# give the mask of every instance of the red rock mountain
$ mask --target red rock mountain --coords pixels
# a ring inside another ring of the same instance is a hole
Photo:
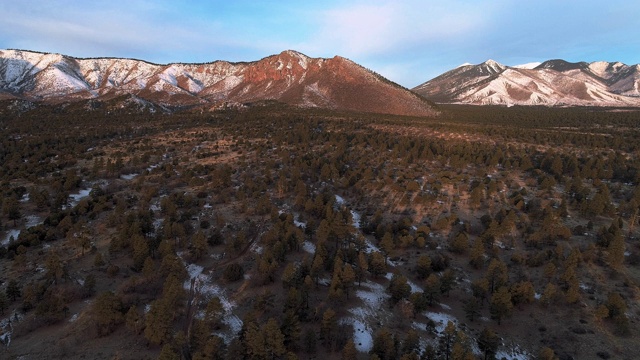
[[[16,50],[0,50],[0,98],[17,98],[35,101],[59,102],[86,99],[109,99],[128,94],[138,99],[166,107],[196,107],[211,108],[230,103],[247,103],[265,100],[275,100],[299,107],[317,107],[344,110],[418,116],[427,116],[436,114],[432,104],[420,96],[380,76],[347,59],[337,56],[333,58],[311,58],[294,51],[287,51],[253,62],[232,63],[223,61],[201,64],[177,64],[159,65],[139,60],[110,58],[82,59],[62,55]]]

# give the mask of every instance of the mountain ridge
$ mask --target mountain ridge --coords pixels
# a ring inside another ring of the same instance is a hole
[[[578,106],[640,107],[640,65],[627,65],[620,62],[570,62],[560,59],[551,59],[532,67],[535,63],[512,66],[506,66],[491,60],[475,65],[459,66],[411,89],[432,101],[445,103],[515,105]]]
[[[4,96],[36,101],[54,102],[112,98],[124,94],[129,94],[162,106],[216,108],[228,103],[242,103],[266,100],[274,100],[301,107],[317,107],[344,110],[418,116],[430,116],[436,113],[433,104],[420,96],[348,59],[338,56],[331,58],[313,58],[294,50],[288,50],[250,62],[232,62],[221,60],[205,63],[183,63],[155,64],[144,60],[106,57],[92,58],[77,58],[60,54],[44,53],[25,50],[0,50],[0,91]]]

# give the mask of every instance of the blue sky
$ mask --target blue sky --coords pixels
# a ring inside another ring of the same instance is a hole
[[[510,65],[560,58],[570,61],[620,61],[631,65],[640,62],[640,1],[543,0],[537,1],[507,0],[438,0],[298,1],[283,0],[279,1],[111,0],[80,1],[76,0],[0,0],[0,48],[15,48],[60,53],[80,57],[131,57],[158,63],[181,62],[207,62],[215,60],[252,61],[291,48],[312,57],[344,56],[407,87],[413,87],[465,62],[478,63],[491,59]]]

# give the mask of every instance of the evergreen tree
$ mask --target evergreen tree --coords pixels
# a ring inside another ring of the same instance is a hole
[[[384,256],[379,252],[373,252],[370,256],[369,266],[369,270],[374,277],[380,276],[386,272],[386,260]]]
[[[498,289],[492,296],[490,306],[491,317],[497,320],[498,324],[500,324],[502,319],[506,317],[510,316],[513,306],[510,293],[507,287],[503,286]]]
[[[484,328],[480,334],[477,340],[478,345],[479,349],[483,352],[484,356],[484,360],[493,359],[498,349],[500,343],[500,339],[492,330],[488,328]]]
[[[21,296],[21,288],[16,280],[12,279],[11,279],[8,284],[6,290],[5,290],[7,297],[11,299],[11,301],[15,301],[16,299],[17,298]]]
[[[341,359],[344,360],[353,360],[357,359],[358,352],[352,339],[349,339],[343,349],[341,355]]]
[[[426,279],[432,271],[431,266],[431,258],[427,255],[422,255],[418,258],[416,266],[416,271],[419,279]]]
[[[140,333],[142,323],[142,319],[138,311],[133,304],[128,311],[125,316],[125,321],[126,327],[136,335]]]
[[[122,323],[124,319],[121,299],[112,292],[106,292],[99,295],[93,304],[93,308],[94,322],[99,336],[105,336],[113,332],[118,325]]]
[[[480,317],[481,313],[481,305],[477,298],[473,296],[472,296],[464,302],[463,308],[466,317],[469,321],[474,322],[475,319]]]
[[[7,296],[4,292],[0,292],[0,315],[4,315],[4,311],[8,308],[9,301]]]
[[[391,303],[395,305],[399,301],[408,297],[411,293],[411,288],[405,276],[401,275],[394,274],[390,282],[388,290],[391,295]]]
[[[393,335],[391,334],[390,330],[385,327],[380,328],[374,336],[372,349],[370,353],[377,355],[379,359],[384,360],[390,360],[395,358],[395,347]]]
[[[440,280],[437,275],[432,273],[426,280],[424,284],[424,294],[430,306],[438,299],[441,292],[440,284]]]
[[[153,344],[159,345],[167,341],[171,333],[171,324],[173,320],[173,312],[170,306],[166,300],[161,299],[152,302],[151,307],[145,318],[145,325],[144,334],[146,339]]]
[[[158,358],[158,360],[180,360],[180,357],[176,351],[174,351],[173,347],[169,344],[165,344],[162,348]]]
[[[492,294],[497,289],[503,286],[507,285],[508,279],[508,272],[506,264],[499,259],[493,258],[490,263],[485,274],[485,278],[489,285],[489,290]]]

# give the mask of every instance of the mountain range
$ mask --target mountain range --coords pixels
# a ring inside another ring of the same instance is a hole
[[[640,106],[640,64],[631,66],[616,62],[583,62],[573,63],[562,60],[554,60],[517,66],[506,66],[492,60],[476,65],[464,64],[412,89],[415,92],[436,102],[473,104],[571,106],[613,106],[617,107]]]
[[[313,107],[364,112],[419,116],[430,116],[438,113],[432,102],[486,105],[602,106],[623,107],[640,106],[640,65],[626,65],[619,62],[583,62],[573,63],[562,60],[553,60],[516,66],[506,66],[492,60],[477,65],[465,64],[409,90],[343,57],[315,58],[290,50],[252,62],[236,62],[219,61],[197,64],[176,63],[163,65],[135,59],[111,58],[77,58],[65,55],[19,50],[0,50],[0,99],[21,99],[33,102],[60,103],[79,101],[114,101],[122,107],[134,105],[140,108],[158,108],[168,111],[179,109],[213,109],[273,100],[299,107]]]
[[[178,63],[161,65],[133,59],[107,58],[82,59],[63,55],[19,50],[0,50],[0,99],[20,99],[39,102],[56,103],[94,99],[101,100],[124,99],[137,102],[145,106],[157,106],[167,109],[202,108],[211,109],[226,106],[273,100],[300,107],[315,107],[353,111],[419,116],[428,116],[437,113],[432,104],[420,96],[345,58],[338,56],[331,58],[311,58],[298,52],[289,50],[257,61],[236,63],[221,61],[199,64],[188,64]]]

